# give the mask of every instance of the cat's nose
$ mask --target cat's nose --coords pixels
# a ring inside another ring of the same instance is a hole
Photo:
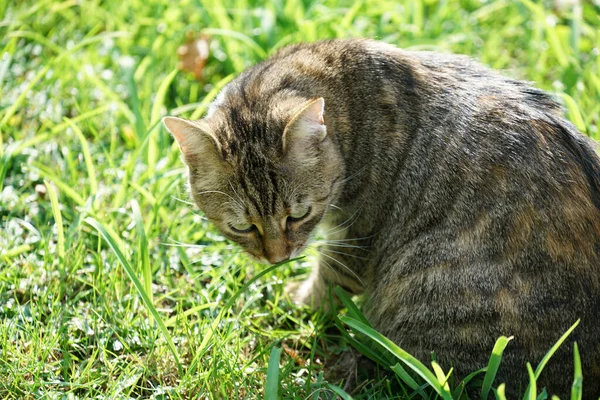
[[[288,260],[290,257],[290,250],[288,242],[281,231],[281,230],[275,228],[275,225],[271,225],[266,228],[263,238],[263,242],[264,250],[263,254],[270,264],[276,264]]]
[[[267,260],[272,264],[280,263],[289,259],[290,255],[287,244],[281,240],[268,240],[268,238],[265,242],[264,255]]]

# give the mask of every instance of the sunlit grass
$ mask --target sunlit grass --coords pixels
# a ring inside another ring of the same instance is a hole
[[[70,393],[76,396],[195,398],[204,395],[214,398],[262,397],[313,398],[346,394],[323,378],[323,361],[353,346],[382,362],[394,361],[393,355],[359,340],[346,329],[353,324],[365,324],[357,308],[347,301],[346,321],[290,306],[283,297],[283,285],[309,271],[307,259],[269,269],[256,265],[218,234],[190,204],[185,203],[184,172],[178,150],[158,121],[166,114],[199,118],[220,88],[238,73],[289,43],[335,37],[372,37],[407,48],[468,54],[510,76],[535,81],[537,86],[555,93],[572,122],[589,135],[600,139],[600,7],[594,2],[559,10],[530,1],[301,1],[181,1],[41,1],[0,1],[0,378],[0,398],[57,396]],[[210,54],[201,83],[177,69],[177,49],[189,31],[210,35]],[[438,369],[430,368],[431,387],[425,388],[407,365],[397,361],[387,366],[404,382],[405,392],[429,396],[438,385],[440,396],[461,396],[464,391],[446,387]],[[354,397],[392,396],[389,375],[365,385]],[[574,399],[580,397],[586,374],[576,362],[586,349],[575,348]],[[484,387],[500,396],[499,381]]]

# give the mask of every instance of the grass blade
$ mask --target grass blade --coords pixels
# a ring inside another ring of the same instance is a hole
[[[43,68],[33,77],[25,88],[21,92],[14,103],[6,110],[3,117],[0,121],[0,128],[5,127],[10,119],[18,110],[22,109],[21,107],[27,96],[29,91],[35,86],[40,79],[46,75],[51,66],[50,63]]]
[[[353,318],[363,323],[368,326],[372,326],[368,321],[364,315],[359,309],[345,290],[339,286],[334,287],[334,291],[340,300],[343,304],[348,310],[348,314]]]
[[[138,265],[140,266],[143,278],[144,288],[151,303],[153,304],[152,279],[152,274],[149,257],[147,238],[145,229],[139,205],[136,199],[131,200],[131,205],[136,227],[138,238],[138,249],[137,253],[138,257]]]
[[[400,378],[403,382],[407,384],[410,388],[416,391],[425,399],[428,398],[424,392],[420,387],[420,386],[410,375],[402,366],[400,363],[398,363],[391,367],[390,367]]]
[[[234,74],[230,74],[222,79],[217,83],[216,83],[211,91],[204,96],[204,98],[194,110],[190,117],[191,120],[195,120],[200,118],[200,117],[208,107],[224,86],[232,80],[235,76]],[[171,115],[179,115],[176,113],[177,109],[173,111]]]
[[[499,385],[499,386],[495,393],[496,395],[497,400],[506,400],[505,391],[505,384],[503,383]]]
[[[267,378],[265,392],[265,400],[278,400],[279,376],[279,366],[280,356],[282,351],[282,347],[273,347],[270,354],[267,372]]]
[[[15,257],[23,253],[30,251],[32,248],[32,246],[28,244],[23,244],[25,245],[21,245],[11,248],[13,249],[8,250],[6,249],[0,250],[0,256],[5,262],[9,262],[11,258]]]
[[[178,354],[168,330],[153,304],[152,303],[142,284],[137,277],[130,264],[121,251],[114,238],[107,231],[102,224],[93,218],[89,217],[84,220],[86,222],[97,230],[111,248],[127,274],[141,298],[148,310],[154,318],[158,326],[172,353],[178,368],[179,374],[182,375],[183,371]]]
[[[478,375],[487,371],[487,367],[478,370],[471,373],[464,378],[456,387],[453,392],[453,398],[456,399],[460,399],[466,387],[471,380]]]
[[[257,56],[261,59],[265,58],[267,54],[265,50],[256,42],[248,36],[242,33],[231,30],[226,29],[214,28],[207,28],[202,30],[202,33],[212,36],[221,36],[227,38],[237,39],[245,44],[254,51]]]
[[[7,151],[3,151],[2,143],[2,139],[0,139],[0,192],[2,192],[4,187],[4,181],[7,172],[12,161],[12,149],[9,145],[6,150]],[[0,138],[2,137],[2,131],[0,131]]]
[[[527,369],[529,377],[529,381],[530,381],[528,389],[524,397],[524,400],[536,400],[537,395],[537,391],[536,378],[530,363],[528,361],[527,365]]]
[[[441,386],[433,372],[428,369],[427,367],[414,357],[387,338],[372,328],[357,320],[346,316],[339,316],[340,320],[353,329],[367,336],[379,344],[403,362],[425,380],[425,382],[432,386],[441,397],[446,400],[451,400],[452,398],[451,393]]]
[[[353,397],[339,387],[331,384],[326,384],[327,388],[332,391],[343,400],[353,400]]]
[[[370,347],[366,344],[364,344],[355,337],[349,334],[342,324],[339,319],[334,322],[339,331],[349,344],[357,350],[363,355],[367,357],[377,363],[385,367],[386,367],[390,364],[381,356],[383,355],[379,353],[374,349]]]
[[[58,255],[62,261],[65,256],[65,248],[64,229],[63,225],[62,218],[56,193],[53,187],[48,180],[44,181],[51,202],[52,210],[56,225],[57,229],[57,247]]]
[[[85,206],[85,201],[70,185],[63,181],[48,168],[38,163],[34,162],[27,167],[37,172],[48,180],[55,184],[66,196],[70,198],[79,206]]]
[[[563,99],[566,105],[569,119],[574,123],[578,130],[585,133],[586,131],[586,125],[582,114],[579,107],[575,101],[571,96],[566,93],[560,93],[560,95]]]
[[[481,399],[486,400],[488,397],[491,388],[497,373],[502,357],[503,352],[508,344],[513,338],[512,336],[510,337],[501,336],[496,342],[492,351],[488,364],[486,373],[484,377],[481,394]]]
[[[574,346],[574,380],[572,385],[571,396],[571,400],[582,400],[582,386],[583,380],[581,362],[580,356],[577,343],[575,341]]]
[[[198,347],[196,356],[187,373],[194,373],[195,368],[195,364],[198,360],[197,357],[203,354],[203,353],[207,348],[213,337],[214,333],[222,319],[232,306],[236,299],[243,293],[255,282],[265,275],[282,266],[289,263],[304,258],[300,257],[270,266],[254,276],[254,277],[250,279],[228,300],[214,320],[208,333],[204,337],[199,347]]]
[[[179,71],[177,68],[168,74],[163,80],[160,85],[157,91],[155,96],[154,103],[151,110],[150,126],[155,125],[160,120],[161,116],[161,110],[164,106],[164,103],[166,96],[167,91],[171,83]]]
[[[431,364],[440,385],[448,392],[450,392],[450,389],[448,383],[449,378],[452,372],[452,368],[449,372],[447,376],[441,367],[437,362],[433,361]]]
[[[219,304],[215,302],[209,302],[211,303],[202,304],[198,306],[193,307],[185,311],[177,313],[177,314],[165,321],[165,326],[170,327],[175,326],[179,318],[187,317],[190,315],[209,308],[214,307]]]
[[[88,173],[88,177],[90,185],[91,191],[91,195],[95,195],[98,190],[98,182],[97,182],[93,159],[92,159],[91,155],[87,141],[80,128],[70,119],[65,117],[64,121],[71,127],[78,138],[82,147],[82,151],[84,159]]]
[[[154,126],[159,122],[161,115],[161,110],[164,106],[164,102],[168,88],[179,70],[175,69],[165,77],[158,88],[151,111],[150,126]],[[159,155],[157,134],[161,132],[157,129],[151,136],[148,145],[148,169],[150,177],[154,177],[155,171],[155,167],[158,161]]]
[[[567,338],[578,325],[580,323],[580,319],[578,319],[561,337],[552,347],[545,355],[537,367],[535,371],[535,379],[537,380],[541,374],[545,366],[554,354]],[[528,387],[525,393],[525,397],[527,397],[530,387]]]

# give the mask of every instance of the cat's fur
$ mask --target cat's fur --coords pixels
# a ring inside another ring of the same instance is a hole
[[[181,145],[190,173],[191,193],[201,209],[229,237],[259,259],[277,262],[300,253],[318,222],[325,221],[330,227],[329,244],[323,247],[320,263],[295,294],[296,300],[321,304],[328,283],[339,284],[354,294],[367,293],[366,313],[372,325],[422,361],[429,361],[433,350],[446,372],[452,365],[459,378],[486,365],[495,341],[500,335],[515,335],[506,350],[496,382],[507,382],[507,392],[515,396],[527,381],[526,361],[535,367],[552,344],[580,317],[581,323],[544,370],[538,386],[567,398],[573,375],[572,341],[576,339],[582,352],[585,398],[600,396],[600,162],[591,142],[563,117],[561,108],[544,92],[491,71],[465,57],[401,50],[386,44],[365,40],[335,40],[287,47],[268,60],[249,69],[225,87],[204,119],[193,123],[169,117],[164,121]],[[287,220],[288,215],[310,203],[313,209],[303,221]],[[227,223],[243,226],[246,220],[257,227],[245,235],[232,232]]]

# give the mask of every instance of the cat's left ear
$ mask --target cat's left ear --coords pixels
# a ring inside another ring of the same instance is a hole
[[[300,108],[285,127],[283,135],[283,151],[285,155],[296,152],[304,153],[308,152],[327,137],[327,132],[324,120],[324,107],[325,103],[323,98],[319,98],[308,101]]]
[[[188,160],[195,156],[201,156],[208,159],[218,159],[218,153],[220,148],[218,143],[205,126],[203,126],[201,121],[189,121],[181,118],[168,116],[161,119],[167,129],[175,138],[180,148],[185,160]]]

